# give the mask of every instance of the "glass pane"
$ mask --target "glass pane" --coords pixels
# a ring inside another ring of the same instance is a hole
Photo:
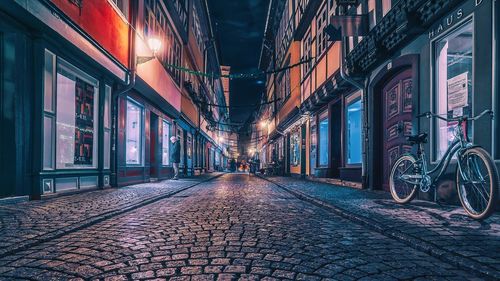
[[[44,110],[49,112],[53,112],[54,110],[53,106],[54,104],[53,100],[54,94],[53,84],[54,80],[54,72],[55,62],[54,64],[55,59],[55,55],[46,50],[45,51],[45,60],[44,83]]]
[[[110,128],[111,118],[110,112],[111,96],[111,87],[107,85],[105,87],[104,107],[104,128]]]
[[[104,160],[103,167],[105,169],[109,169],[110,167],[110,145],[111,147],[110,131],[107,129],[105,129],[104,134]]]
[[[170,125],[167,121],[163,121],[162,136],[162,164],[165,165],[169,165],[169,156],[170,138]]]
[[[53,118],[51,117],[45,116],[44,119],[44,142],[43,161],[43,165],[44,169],[53,169],[54,167],[54,162],[53,164],[54,153],[53,149],[54,145],[53,140]]]
[[[347,164],[357,164],[361,163],[362,153],[362,141],[361,134],[362,136],[361,125],[361,107],[362,109],[361,99],[348,105],[347,112],[347,125],[346,123],[347,131]]]
[[[126,131],[126,164],[133,164],[137,165],[141,164],[142,148],[141,131],[142,133],[142,108],[133,102],[127,100]]]
[[[97,120],[93,117],[98,115],[97,107],[98,97],[98,88],[97,84],[88,82],[87,75],[83,74],[86,79],[84,80],[80,78],[80,71],[65,62],[58,65],[57,82],[56,143],[56,168],[60,169],[69,168],[84,168],[96,166],[97,145],[97,137],[95,133],[97,132]]]
[[[57,139],[57,150],[56,154],[57,168],[63,168],[72,167],[74,163],[75,147],[75,111],[76,106],[75,101],[75,81],[58,73],[57,78],[57,127],[56,131]]]
[[[320,152],[319,159],[319,165],[324,166],[328,165],[329,152],[328,145],[329,140],[328,133],[328,119],[324,119],[320,121],[319,126],[319,154]]]
[[[436,72],[435,76],[436,82],[436,112],[446,117],[466,115],[470,114],[472,110],[472,80],[473,74],[472,70],[473,58],[473,26],[471,21],[461,28],[442,39],[437,42],[435,46],[435,52]],[[446,122],[440,120],[436,122],[436,148],[435,152],[436,160],[440,159],[454,138],[454,132],[455,122]],[[467,127],[467,132],[470,132],[472,123],[468,122]]]

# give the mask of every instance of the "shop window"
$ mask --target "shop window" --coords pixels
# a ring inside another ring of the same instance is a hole
[[[318,135],[319,133],[319,166],[328,166],[329,158],[329,128],[328,111],[326,111],[320,115],[319,126]]]
[[[346,118],[346,142],[347,164],[361,164],[362,160],[362,118],[361,114],[362,110],[362,106],[361,99],[358,97],[348,103],[347,107]]]
[[[104,149],[103,147],[104,153],[104,160],[103,167],[104,169],[108,169],[110,168],[110,164],[111,134],[111,109],[110,111],[111,103],[111,87],[108,85],[105,86],[104,110]]]
[[[170,137],[170,125],[165,119],[162,123],[162,164],[165,166],[170,164],[169,158],[170,154],[170,142],[171,144]]]
[[[57,59],[56,114],[56,169],[89,168],[97,166],[97,146],[98,94],[98,81],[63,60]]]
[[[472,21],[470,21],[434,44],[435,68],[435,72],[434,76],[435,82],[435,98],[436,104],[434,109],[438,114],[449,117],[467,115],[472,112],[473,44],[473,26]],[[435,146],[434,155],[434,160],[440,159],[454,138],[454,133],[453,129],[457,122],[448,122],[440,120],[435,120],[434,141]],[[472,123],[468,122],[465,126],[469,137],[471,137],[471,131]]]
[[[184,136],[182,128],[177,130],[177,135],[179,139],[180,145],[180,164],[181,166],[184,165]]]
[[[301,140],[300,135],[300,131],[295,131],[290,137],[290,161],[292,166],[299,166],[300,164],[300,146]]]
[[[126,125],[126,165],[142,165],[142,159],[143,143],[142,139],[143,125],[143,109],[140,105],[129,99],[127,102]]]

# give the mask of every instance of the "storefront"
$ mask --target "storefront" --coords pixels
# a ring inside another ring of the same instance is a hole
[[[117,150],[118,164],[118,185],[121,186],[130,184],[160,180],[172,177],[173,173],[172,164],[170,161],[170,156],[171,144],[170,137],[175,136],[182,131],[174,121],[175,111],[171,110],[169,114],[159,108],[169,108],[164,105],[159,104],[155,104],[145,97],[145,92],[155,95],[154,91],[145,89],[146,85],[140,82],[138,88],[130,91],[127,95],[119,99],[118,125],[119,129]],[[181,148],[183,140],[181,136]],[[181,149],[181,161],[183,154]]]
[[[1,70],[0,110],[1,132],[3,136],[11,136],[2,139],[1,148],[0,173],[3,180],[0,197],[9,196],[29,195],[36,200],[43,194],[74,190],[105,187],[110,185],[111,163],[111,133],[112,127],[111,104],[112,92],[117,86],[126,84],[126,68],[108,53],[104,53],[94,42],[90,42],[78,28],[69,24],[70,19],[50,5],[45,5],[37,1],[32,1],[23,6],[14,3],[0,4],[0,28]],[[17,15],[16,20],[8,15]]]
[[[394,53],[398,55],[381,64],[370,74],[369,101],[369,118],[374,121],[369,131],[370,145],[369,152],[370,186],[375,187],[381,186],[387,191],[390,167],[400,155],[413,149],[406,141],[406,136],[420,132],[429,132],[429,141],[426,145],[427,154],[432,164],[436,163],[441,157],[454,137],[453,130],[456,123],[416,118],[417,113],[430,111],[446,116],[475,115],[486,109],[498,110],[498,101],[495,92],[497,84],[495,77],[495,59],[499,59],[494,46],[495,23],[494,25],[495,12],[492,1],[468,0],[459,2],[452,8],[444,8],[433,11],[420,11],[421,24],[429,27]],[[475,122],[466,124],[466,130],[469,137],[473,142],[484,147],[498,160],[498,148],[498,130],[487,117]],[[429,200],[443,199],[452,201],[456,199],[452,174],[455,168],[452,162],[449,176],[439,183],[435,195],[430,195]],[[437,18],[432,22],[425,22],[432,17]],[[408,33],[417,32],[409,29]]]

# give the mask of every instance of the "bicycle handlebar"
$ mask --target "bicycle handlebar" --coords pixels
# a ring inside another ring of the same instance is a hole
[[[489,114],[493,120],[494,115],[493,111],[489,109],[485,110],[480,114],[474,117],[464,116],[454,117],[450,118],[446,118],[440,115],[430,112],[425,112],[421,114],[417,115],[417,118],[421,118],[423,117],[430,118],[432,117],[440,119],[444,121],[450,122],[453,121],[466,121],[468,120],[475,121],[483,117],[484,115]]]

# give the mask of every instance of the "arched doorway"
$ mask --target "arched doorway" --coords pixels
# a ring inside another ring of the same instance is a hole
[[[414,127],[413,117],[418,111],[418,56],[414,55],[408,55],[395,60],[387,67],[382,70],[373,80],[371,91],[373,94],[372,112],[373,116],[372,145],[371,161],[370,161],[373,178],[371,185],[377,189],[389,190],[388,182],[391,169],[394,162],[399,156],[412,150],[412,146],[407,143],[406,138],[417,131]]]

